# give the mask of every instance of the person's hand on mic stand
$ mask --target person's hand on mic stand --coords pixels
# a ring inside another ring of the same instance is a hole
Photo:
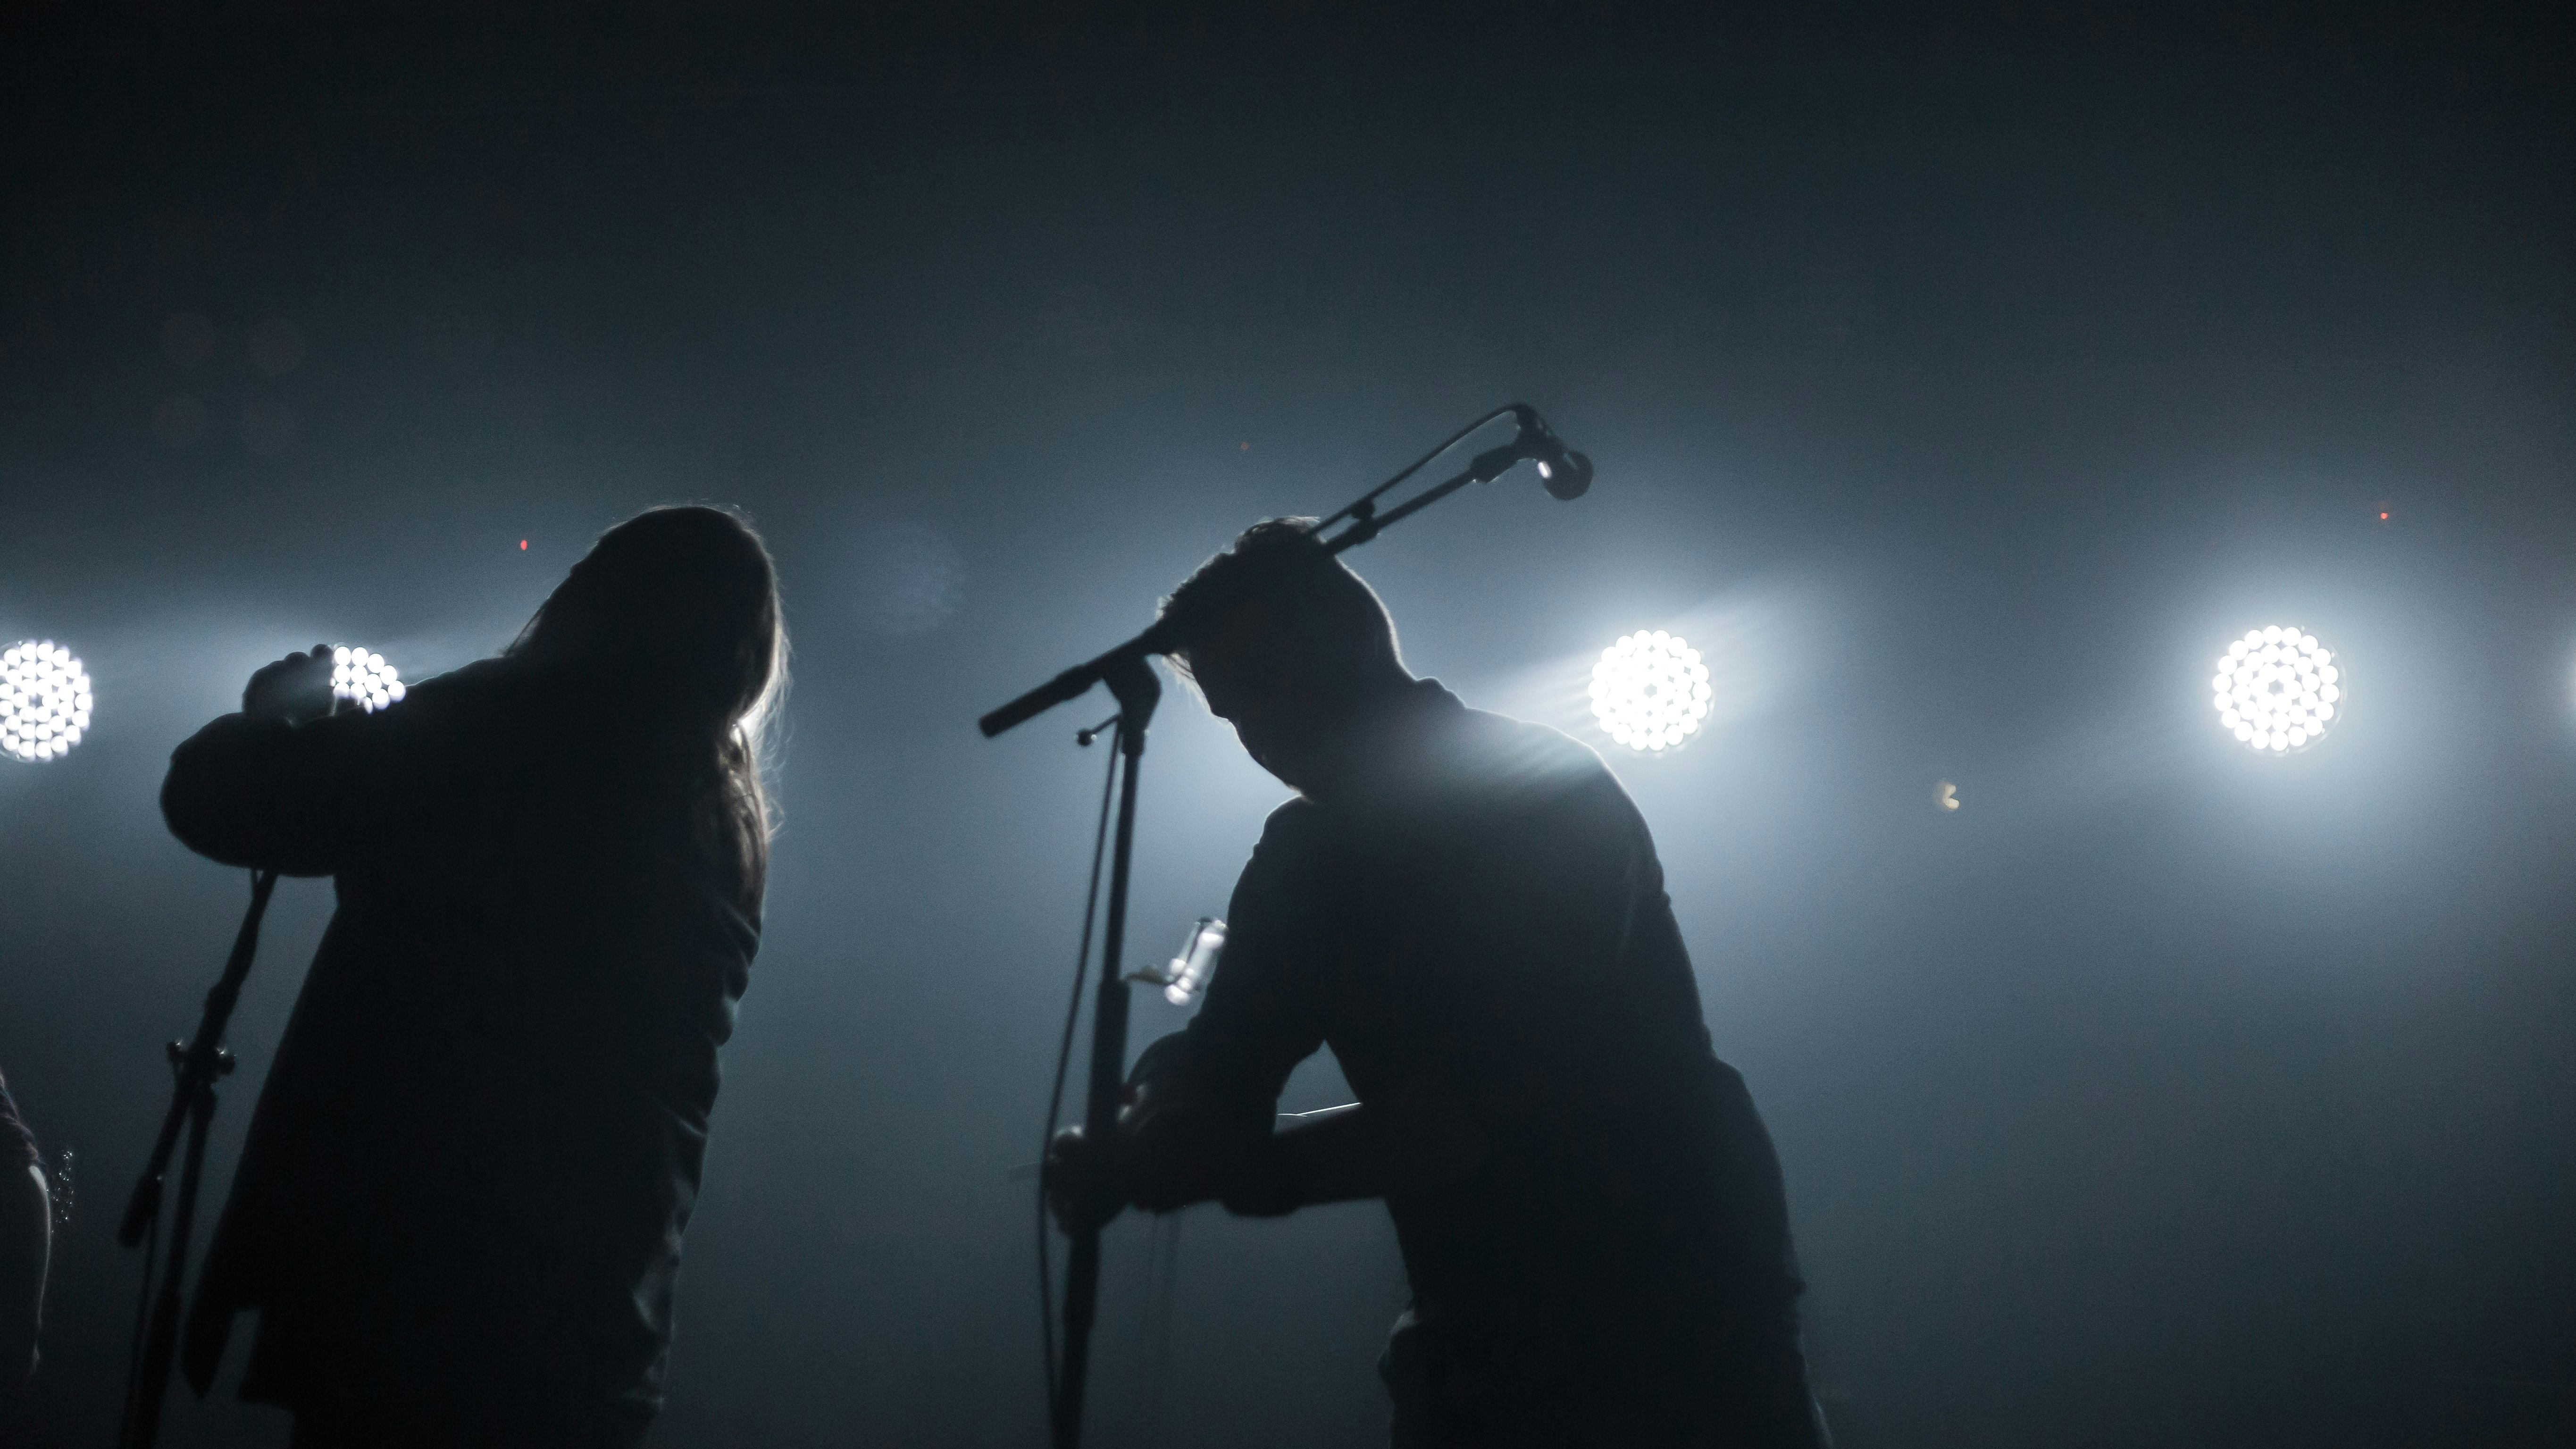
[[[1051,1141],[1043,1169],[1049,1205],[1060,1228],[1069,1235],[1104,1226],[1130,1205],[1158,1214],[1220,1197],[1232,1156],[1217,1117],[1193,1104],[1160,1102],[1151,1088],[1128,1085],[1117,1127],[1107,1141],[1094,1143],[1081,1127],[1066,1127]]]
[[[1078,1125],[1061,1129],[1049,1144],[1041,1170],[1048,1205],[1060,1230],[1070,1236],[1102,1227],[1126,1208],[1127,1189],[1117,1141],[1093,1143]]]
[[[1198,1101],[1153,1102],[1150,1093],[1130,1086],[1128,1105],[1113,1141],[1095,1146],[1078,1126],[1062,1130],[1051,1143],[1044,1168],[1050,1208],[1066,1233],[1104,1225],[1130,1205],[1161,1215],[1199,1202],[1216,1201],[1238,1216],[1276,1216],[1293,1210],[1301,1199],[1277,1139]]]
[[[316,645],[310,652],[291,654],[254,672],[244,690],[242,712],[254,718],[281,719],[298,724],[330,714],[334,706],[332,672],[335,665],[332,646]]]

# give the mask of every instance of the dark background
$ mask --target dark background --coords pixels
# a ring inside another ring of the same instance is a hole
[[[1329,510],[1486,406],[1526,398],[1600,462],[1593,496],[1558,505],[1523,473],[1444,505],[1353,556],[1397,614],[1410,662],[1481,702],[1590,734],[1578,693],[1592,652],[1629,628],[1675,627],[1710,651],[1722,707],[1679,756],[1614,761],[1659,834],[1720,1052],[1744,1070],[1780,1144],[1808,1275],[1817,1384],[1846,1446],[2576,1443],[2576,930],[2566,890],[2576,827],[2576,443],[2569,49],[2545,16],[2328,7],[2293,17],[2029,8],[1940,21],[1812,9],[1779,21],[1534,7],[828,11],[334,4],[12,8],[0,90],[0,636],[60,639],[96,676],[96,730],[65,762],[0,766],[0,1063],[40,1135],[76,1151],[81,1204],[61,1245],[34,1444],[107,1442],[138,1268],[111,1235],[168,1089],[157,1043],[190,1028],[245,888],[166,838],[153,803],[163,756],[265,660],[320,639],[374,644],[416,678],[498,648],[601,527],[661,500],[740,504],[777,549],[797,647],[768,938],[727,1065],[661,1445],[1036,1444],[1042,1423],[1028,1181],[1067,979],[1101,756],[1070,744],[1097,698],[987,743],[973,716],[1142,622],[1158,594],[1254,517]],[[1375,1355],[1404,1287],[1383,1214],[1362,1204],[1261,1224],[1188,1214],[1159,1353],[1144,1224],[1112,1229],[1093,1424],[1103,1444],[1378,1443]],[[1156,959],[1224,895],[1278,788],[1176,694],[1146,774],[1134,960]],[[2269,621],[2317,632],[2351,670],[2352,705],[2315,749],[2259,759],[2217,729],[2204,681],[2228,638]],[[321,882],[285,886],[233,1038],[210,1209],[329,903]],[[280,1445],[281,1415],[182,1395],[167,1443]],[[1288,1109],[1345,1100],[1327,1061],[1299,1076]],[[1140,1041],[1182,1016],[1140,997]]]

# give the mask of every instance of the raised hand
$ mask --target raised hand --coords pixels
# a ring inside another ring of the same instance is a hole
[[[257,717],[285,719],[298,722],[329,714],[333,707],[332,671],[334,654],[330,645],[317,645],[309,652],[291,654],[254,672],[243,694],[243,713]]]

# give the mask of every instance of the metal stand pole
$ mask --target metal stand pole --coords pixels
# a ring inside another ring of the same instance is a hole
[[[189,1133],[168,1253],[146,1325],[139,1325],[141,1345],[128,1386],[119,1440],[120,1449],[149,1449],[155,1439],[178,1338],[187,1259],[209,1125],[217,1103],[214,1084],[233,1069],[234,1060],[220,1043],[255,954],[260,924],[278,878],[275,871],[254,871],[252,897],[221,978],[209,993],[196,1034],[189,1044],[170,1043],[167,1048],[176,1079],[172,1101],[149,1161],[133,1193],[118,1236],[129,1249],[141,1243],[159,1215],[165,1177],[183,1125]]]
[[[1084,1135],[1093,1145],[1110,1141],[1116,1132],[1124,1080],[1130,989],[1121,966],[1131,867],[1139,771],[1148,726],[1162,691],[1150,668],[1140,655],[1111,665],[1102,676],[1121,707],[1117,730],[1121,777],[1089,1070]],[[1063,1311],[1064,1343],[1051,1437],[1056,1449],[1079,1449],[1089,1342],[1096,1310],[1101,1228],[1092,1225],[1071,1236]]]

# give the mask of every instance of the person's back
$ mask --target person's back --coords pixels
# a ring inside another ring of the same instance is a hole
[[[1290,1066],[1325,1043],[1363,1103],[1427,1094],[1462,1108],[1484,1150],[1463,1174],[1387,1192],[1416,1304],[1388,1359],[1401,1413],[1429,1376],[1479,1401],[1450,1409],[1526,1435],[1648,1433],[1681,1420],[1721,1416],[1767,1444],[1806,1428],[1794,1301],[1799,1292],[1768,1143],[1735,1074],[1712,1055],[1691,970],[1644,821],[1594,752],[1552,730],[1469,709],[1424,680],[1362,789],[1292,801],[1275,812],[1231,908],[1228,955],[1203,1009],[1180,1039],[1151,1048],[1138,1073],[1166,1092],[1274,1097]]]
[[[295,721],[248,712],[218,720],[177,752],[163,799],[174,833],[215,859],[337,877],[339,908],[278,1048],[191,1314],[184,1365],[202,1393],[237,1310],[261,1311],[243,1395],[295,1408],[300,1443],[404,1436],[422,1443],[622,1444],[639,1437],[657,1407],[680,1239],[697,1191],[718,1063],[757,941],[760,856],[737,799],[705,730],[677,730],[622,671],[636,664],[525,650],[417,685],[392,709]]]

